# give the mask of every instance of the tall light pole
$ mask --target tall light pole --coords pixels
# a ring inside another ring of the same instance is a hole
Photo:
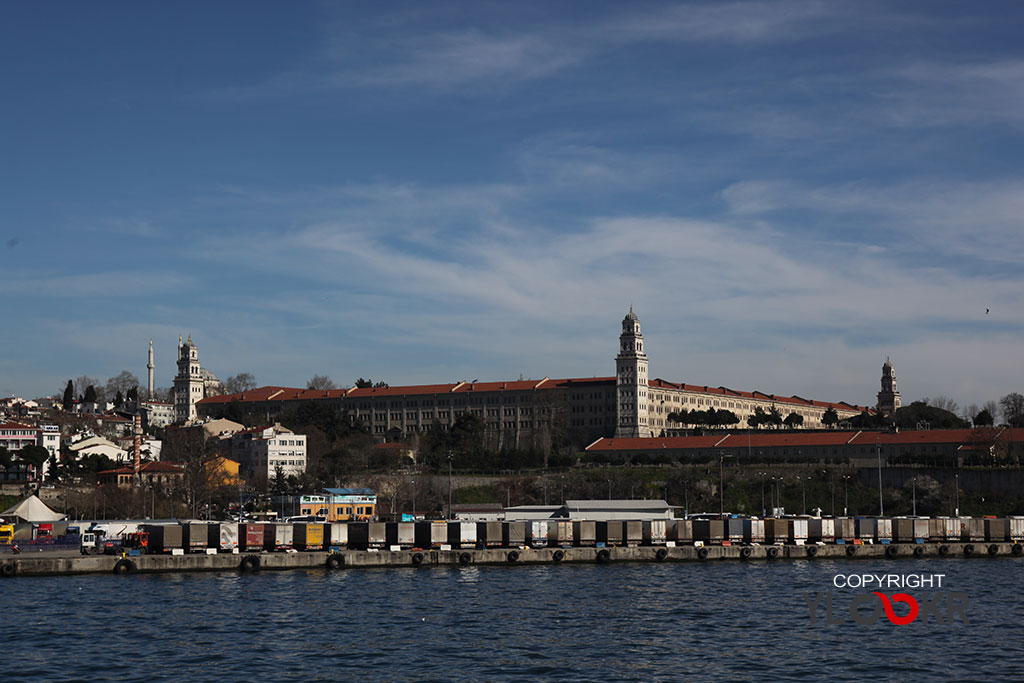
[[[916,518],[916,476],[912,480],[912,513]]]
[[[879,516],[884,517],[883,495],[882,488],[882,474],[880,450],[880,445],[876,438],[876,450],[878,465],[879,496],[880,509]]]
[[[452,519],[452,467],[453,455],[451,451],[447,451],[447,457],[449,466],[448,509],[448,518]]]
[[[762,505],[762,517],[766,517],[765,496],[765,479],[766,473],[764,472],[760,472],[761,479],[761,483]]]
[[[850,477],[849,475],[843,475],[844,483],[844,517],[848,515],[848,484]]]
[[[796,478],[800,483],[802,487],[802,510],[801,514],[806,516],[806,480],[809,478],[805,476],[803,477],[797,476]]]
[[[720,515],[724,518],[724,459],[732,456],[720,452]]]
[[[959,475],[955,474],[955,501],[954,516],[959,517],[959,501],[958,503],[959,485],[958,483]]]

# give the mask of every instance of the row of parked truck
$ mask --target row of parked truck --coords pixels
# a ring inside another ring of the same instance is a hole
[[[308,522],[274,523],[193,522],[142,524],[124,536],[126,546],[150,553],[225,552],[411,549],[449,548],[613,546],[715,544],[897,543],[1024,542],[1024,517],[998,518],[937,518],[811,517],[767,518],[728,517],[683,519],[594,521],[578,520],[495,521],[491,522],[449,521],[319,523]]]

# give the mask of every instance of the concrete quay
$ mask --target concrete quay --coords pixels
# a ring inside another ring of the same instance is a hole
[[[32,555],[8,555],[0,559],[0,577],[12,577],[200,571],[255,571],[266,570],[479,565],[522,565],[629,562],[688,562],[806,560],[838,559],[845,560],[872,559],[1024,557],[1021,544],[976,542],[972,543],[928,544],[822,545],[681,546],[677,547],[649,546],[626,547],[514,548],[378,551],[345,550],[339,553],[317,552],[276,552],[169,555],[158,554],[129,557],[36,554]]]

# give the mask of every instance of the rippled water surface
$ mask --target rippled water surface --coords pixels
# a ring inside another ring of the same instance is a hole
[[[1007,559],[681,564],[636,564],[394,569],[201,574],[21,578],[0,582],[0,602],[5,620],[3,680],[515,680],[570,679],[574,680],[795,679],[817,680],[1024,679],[1024,559]],[[933,620],[897,627],[883,618],[875,624],[826,625],[823,610],[812,627],[805,592],[833,591],[837,606],[866,591],[833,588],[834,575],[853,573],[945,573],[944,588],[969,594],[968,623],[938,624]]]

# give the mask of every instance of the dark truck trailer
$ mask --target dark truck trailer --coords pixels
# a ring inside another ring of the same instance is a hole
[[[389,547],[393,546],[397,546],[404,550],[415,546],[415,524],[412,522],[388,522],[386,525],[386,542]]]
[[[572,522],[573,530],[573,536],[575,545],[583,547],[592,547],[596,545],[597,538],[596,525],[596,521],[586,520],[578,520]]]
[[[623,546],[624,522],[620,520],[610,520],[608,521],[596,521],[597,543],[603,543],[607,546]]]
[[[182,524],[183,536],[183,546],[187,552],[204,552],[209,543],[209,529],[207,524],[195,522],[187,522]]]
[[[238,546],[240,550],[253,551],[263,550],[264,545],[265,525],[261,523],[244,523],[239,525],[238,538]]]
[[[152,525],[148,524],[143,526],[144,531],[149,534],[148,548],[148,552],[153,554],[164,553],[168,553],[175,549],[180,550],[184,549],[183,540],[183,527],[178,524],[174,524]]]
[[[350,548],[359,550],[378,549],[385,548],[387,543],[387,525],[383,522],[355,522],[348,525],[348,540]]]
[[[521,547],[526,545],[528,523],[524,522],[503,522],[503,542],[506,547]]]
[[[499,547],[504,543],[503,538],[502,523],[497,521],[491,521],[489,522],[477,522],[477,538],[479,547]]]
[[[698,519],[693,521],[693,540],[708,543],[721,544],[725,537],[725,527],[724,520],[716,519]]]

